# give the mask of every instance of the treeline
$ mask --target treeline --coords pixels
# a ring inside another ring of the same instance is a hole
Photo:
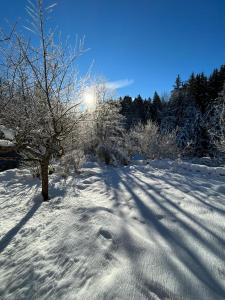
[[[129,95],[119,99],[121,106],[121,114],[125,117],[126,123],[126,127],[130,128],[139,122],[145,124],[150,120],[157,123],[161,131],[169,131],[177,130],[177,143],[180,148],[185,150],[187,154],[201,156],[208,155],[212,156],[217,154],[214,147],[215,142],[209,132],[211,127],[215,130],[220,130],[218,122],[219,117],[216,112],[216,108],[219,100],[221,103],[221,95],[225,81],[225,65],[222,65],[219,69],[215,69],[209,77],[203,73],[197,74],[192,73],[190,77],[187,81],[183,81],[178,74],[170,95],[167,99],[160,97],[155,91],[153,98],[144,99],[139,95],[133,100]]]

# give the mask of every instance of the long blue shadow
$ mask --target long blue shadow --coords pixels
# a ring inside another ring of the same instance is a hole
[[[9,245],[11,241],[16,235],[19,231],[32,217],[39,208],[41,206],[42,202],[41,200],[36,200],[33,205],[27,213],[21,220],[18,224],[8,231],[5,235],[0,241],[0,253],[4,251],[5,248]]]

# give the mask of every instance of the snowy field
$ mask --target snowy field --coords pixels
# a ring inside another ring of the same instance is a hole
[[[62,299],[95,300],[181,299],[212,300],[225,298],[225,169],[195,165],[186,162],[154,161],[146,165],[141,161],[134,165],[120,168],[102,167],[93,163],[87,164],[78,178],[70,176],[66,179],[60,179],[54,174],[50,176],[52,200],[42,204],[40,196],[40,183],[38,179],[33,179],[27,170],[10,170],[0,173],[0,299]]]

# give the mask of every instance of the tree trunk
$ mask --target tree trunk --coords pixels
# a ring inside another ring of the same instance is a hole
[[[43,201],[47,201],[49,200],[48,189],[48,168],[49,162],[50,161],[46,160],[41,163],[41,173],[42,187],[42,191]]]

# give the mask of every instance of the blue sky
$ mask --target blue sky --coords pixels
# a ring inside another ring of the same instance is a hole
[[[86,71],[94,59],[93,73],[105,77],[110,81],[118,81],[128,85],[118,90],[119,95],[129,94],[133,96],[140,94],[146,97],[151,96],[156,89],[160,93],[170,91],[178,72],[183,79],[187,79],[191,72],[204,72],[208,75],[214,67],[218,67],[225,62],[225,0],[220,0],[57,0],[58,4],[53,14],[54,18],[53,26],[58,25],[64,36],[74,37],[86,35],[86,47],[91,49],[79,60],[79,66],[82,72]],[[4,27],[4,17],[12,22],[20,17],[22,25],[26,19],[25,8],[26,0],[0,0],[0,26]],[[46,0],[47,4],[53,2]]]

